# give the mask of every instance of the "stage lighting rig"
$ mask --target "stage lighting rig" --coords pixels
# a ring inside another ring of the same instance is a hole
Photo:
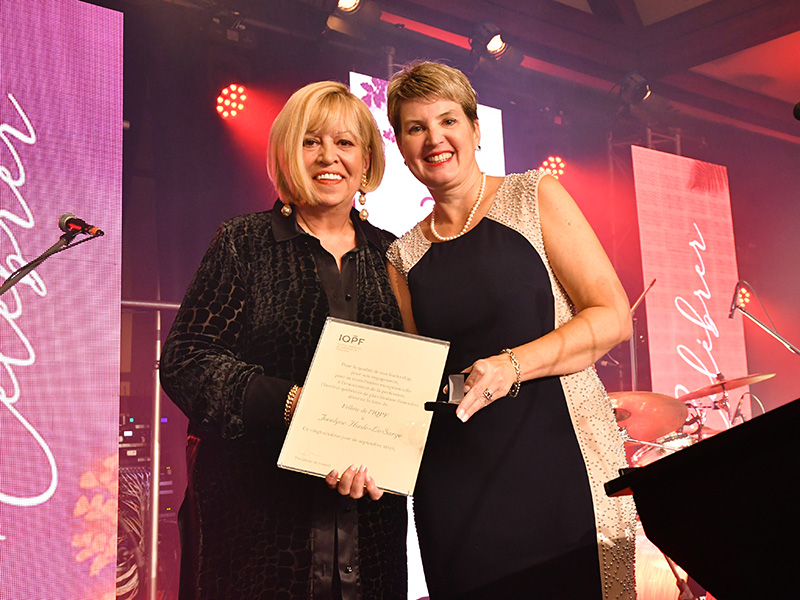
[[[551,175],[556,179],[563,175],[566,167],[566,164],[562,158],[558,156],[552,156],[552,155],[543,160],[542,164],[538,170]]]
[[[616,119],[619,123],[629,123],[644,125],[647,138],[643,143],[648,147],[653,148],[657,145],[664,146],[670,151],[680,155],[680,141],[681,115],[668,99],[659,95],[652,90],[648,81],[639,73],[634,71],[625,75],[624,79],[614,88],[618,88],[617,98]]]
[[[344,14],[353,14],[359,10],[362,6],[364,2],[363,0],[338,0],[337,7],[338,11]]]
[[[269,32],[312,40],[317,39],[325,30],[328,17],[336,11],[338,0],[203,0],[207,3],[217,7],[213,14],[212,22],[209,26],[209,32],[216,41],[226,41],[240,46],[254,44],[259,36],[264,32]],[[191,0],[181,0],[187,3]]]
[[[245,87],[239,84],[234,83],[224,88],[217,97],[217,102],[216,109],[219,115],[224,119],[235,118],[238,114],[244,110],[247,99],[247,92]]]
[[[327,21],[327,30],[362,40],[374,39],[379,33],[378,24],[380,20],[381,9],[377,2],[366,0],[338,0],[337,8]]]
[[[626,105],[637,105],[642,103],[651,97],[652,93],[649,84],[645,78],[636,71],[627,74],[620,85],[619,99]]]
[[[215,13],[212,17],[211,22],[208,26],[208,33],[213,40],[234,45],[246,50],[253,49],[257,44],[256,34],[248,25],[240,12],[231,10],[222,10]]]
[[[489,20],[476,25],[473,30],[472,36],[469,41],[471,49],[471,53],[474,63],[470,72],[475,74],[479,69],[492,72],[496,75],[503,73],[514,73],[524,58],[522,53],[513,46],[501,31],[499,27]]]
[[[501,31],[498,26],[491,21],[486,21],[475,26],[470,43],[472,50],[475,54],[495,60],[500,60],[505,54],[509,48],[508,44],[503,39]]]

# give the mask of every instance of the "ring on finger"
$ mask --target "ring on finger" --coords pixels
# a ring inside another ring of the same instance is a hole
[[[487,404],[491,402],[492,400],[493,394],[491,390],[487,389],[485,389],[483,393],[483,396]]]

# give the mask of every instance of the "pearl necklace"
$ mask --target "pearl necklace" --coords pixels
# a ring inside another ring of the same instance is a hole
[[[482,172],[482,181],[477,199],[469,213],[466,221],[461,231],[454,235],[450,236],[441,236],[435,229],[435,207],[431,213],[430,230],[435,239],[442,242],[450,241],[462,236],[466,233],[476,212],[482,201],[484,194],[486,179],[486,174]]]

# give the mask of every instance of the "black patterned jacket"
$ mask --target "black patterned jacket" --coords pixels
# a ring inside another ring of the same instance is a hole
[[[294,217],[282,217],[278,201],[272,211],[236,217],[221,226],[190,285],[164,348],[159,366],[164,390],[189,418],[187,453],[188,485],[180,516],[182,542],[181,599],[233,600],[329,598],[333,571],[338,566],[344,599],[405,599],[407,595],[405,499],[387,493],[379,501],[343,499],[319,478],[278,469],[276,463],[286,430],[282,415],[289,387],[303,384],[329,308],[326,294],[316,274],[310,245],[320,242],[296,228]],[[386,273],[385,252],[394,236],[360,221],[351,211],[359,242],[356,252],[357,314],[360,323],[402,330],[401,316]]]

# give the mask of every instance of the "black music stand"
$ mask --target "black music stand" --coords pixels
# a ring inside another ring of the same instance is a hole
[[[633,494],[646,536],[662,551],[719,600],[800,599],[800,490],[800,399],[790,403],[641,468],[634,469],[604,485],[608,496]]]

